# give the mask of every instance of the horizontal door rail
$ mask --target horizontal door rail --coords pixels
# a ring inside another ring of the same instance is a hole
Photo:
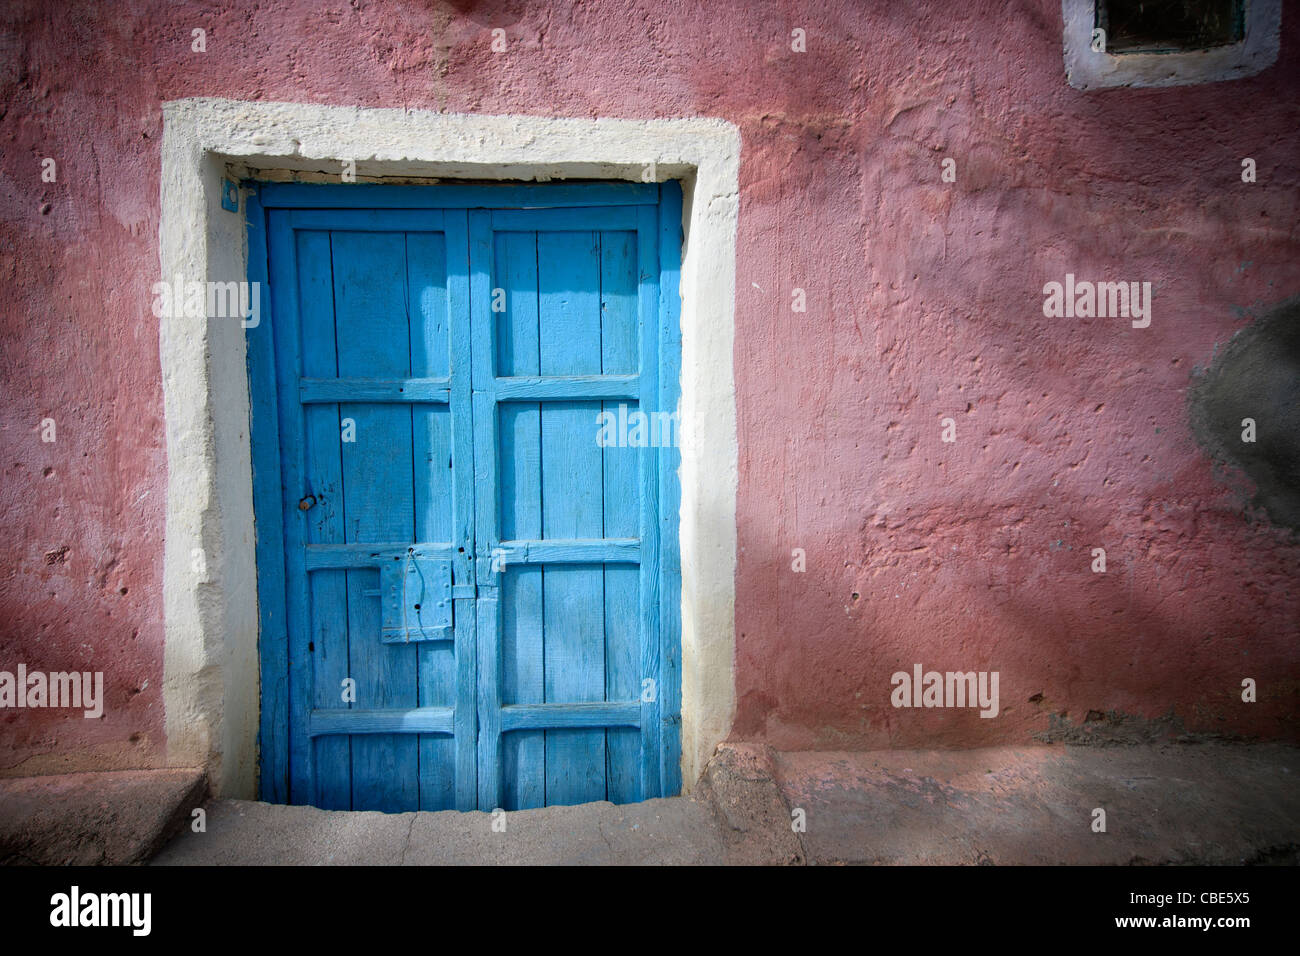
[[[636,375],[593,375],[579,376],[503,377],[494,381],[496,399],[518,401],[601,399],[618,399],[637,400],[640,396],[640,377]]]
[[[425,707],[423,708],[368,710],[329,710],[315,709],[309,712],[308,736],[402,733],[453,734],[454,709],[449,707]]]
[[[304,404],[323,403],[449,403],[450,385],[448,378],[437,378],[375,379],[345,378],[326,379],[318,378],[304,378],[300,380],[299,391],[300,402]]]
[[[376,542],[352,544],[312,544],[305,546],[304,564],[307,571],[367,568],[372,568],[384,561],[403,561],[409,554],[415,558],[426,558],[450,560],[457,556],[456,550],[449,544],[427,543]]]
[[[615,726],[640,727],[642,707],[640,701],[624,702],[563,703],[508,705],[500,708],[501,732],[537,729],[588,728]]]
[[[606,208],[592,208],[536,209],[527,211],[505,210],[493,210],[490,218],[493,231],[566,231],[570,232],[627,231],[637,231],[641,212],[636,206],[619,206]]]
[[[449,707],[420,708],[371,710],[316,709],[309,712],[309,736],[404,733],[454,734],[454,709]],[[614,726],[637,727],[641,725],[642,704],[637,701],[564,703],[509,705],[501,708],[501,732],[542,729],[594,728]]]
[[[446,220],[442,210],[309,209],[295,209],[284,213],[291,229],[302,231],[347,232],[372,232],[443,233],[447,231]]]
[[[369,208],[373,209],[538,208],[620,205],[656,205],[659,201],[658,183],[598,182],[581,184],[419,185],[412,186],[356,183],[341,188],[333,184],[256,183],[262,208]]]
[[[501,542],[499,548],[500,554],[494,555],[500,565],[521,564],[588,564],[605,563],[636,564],[640,563],[640,538],[607,538],[595,539],[510,540]]]

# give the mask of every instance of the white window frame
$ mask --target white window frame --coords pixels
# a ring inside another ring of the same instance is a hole
[[[1092,32],[1096,24],[1096,0],[1062,0],[1065,72],[1070,85],[1076,89],[1089,90],[1119,87],[1160,87],[1225,81],[1254,75],[1271,66],[1277,59],[1280,43],[1281,0],[1244,0],[1244,36],[1239,43],[1195,51],[1113,53],[1092,51]]]

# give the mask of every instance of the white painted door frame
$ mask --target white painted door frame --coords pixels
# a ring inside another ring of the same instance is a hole
[[[272,170],[319,181],[339,181],[346,162],[355,163],[357,180],[417,178],[532,181],[570,179],[681,180],[683,189],[681,448],[682,676],[682,780],[689,792],[716,746],[729,733],[735,709],[734,655],[737,453],[733,351],[740,137],[734,125],[715,119],[626,120],[457,115],[418,111],[243,102],[200,97],[164,103],[160,238],[161,278],[166,281],[244,282],[248,274],[243,199],[235,213],[222,208],[222,184],[232,166]],[[164,698],[168,764],[205,767],[216,795],[253,798],[256,782],[260,690],[245,331],[237,318],[166,316],[159,323],[168,460],[164,587]]]

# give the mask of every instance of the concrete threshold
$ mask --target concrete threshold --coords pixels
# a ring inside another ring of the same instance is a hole
[[[197,833],[187,824],[202,787],[196,772],[157,771],[0,781],[0,859],[6,862],[129,863],[143,861],[179,826],[180,832],[151,861],[155,865],[402,864],[652,865],[929,864],[953,865],[1082,864],[1256,864],[1300,862],[1300,749],[1277,745],[1195,744],[1102,747],[1043,745],[959,751],[775,752],[762,745],[731,743],[720,746],[693,795],[618,806],[605,802],[494,814],[446,812],[393,813],[329,811],[226,799],[206,803],[206,830]]]

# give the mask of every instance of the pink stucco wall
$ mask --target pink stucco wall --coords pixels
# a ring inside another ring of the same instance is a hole
[[[1077,93],[1063,79],[1060,2],[750,3],[609,0],[588,4],[359,2],[49,4],[7,3],[0,18],[0,668],[105,670],[106,717],[92,722],[62,711],[0,711],[0,774],[153,765],[163,761],[161,580],[166,460],[156,324],[147,290],[158,277],[160,103],[190,95],[490,113],[633,117],[720,116],[743,132],[735,343],[739,460],[735,737],[765,738],[779,747],[951,746],[1020,741],[1114,710],[1122,728],[1294,737],[1300,548],[1283,529],[1244,519],[1240,488],[1221,481],[1189,431],[1185,396],[1195,370],[1260,311],[1300,291],[1299,28],[1288,6],[1279,63],[1255,79],[1181,89]],[[1081,278],[1151,281],[1156,301],[1148,330],[1123,321],[1044,319],[1041,287],[1071,271]],[[1002,714],[890,708],[890,674],[918,663],[937,670],[999,670]],[[1090,549],[1107,548],[1109,572],[1090,573]],[[1259,681],[1259,703],[1240,702],[1241,678]],[[1239,181],[1244,156],[1258,161],[1258,183]],[[940,182],[942,158],[957,160],[957,183]],[[956,419],[958,441],[940,443],[942,418]],[[55,418],[58,441],[41,443],[39,422]],[[807,30],[807,53],[790,51],[792,28]],[[41,182],[42,158],[58,161],[57,183]],[[509,52],[490,52],[495,27],[507,30]],[[191,52],[192,29],[207,30],[207,53]],[[807,313],[790,311],[793,288],[806,289]],[[791,571],[793,548],[807,551],[807,572]]]

